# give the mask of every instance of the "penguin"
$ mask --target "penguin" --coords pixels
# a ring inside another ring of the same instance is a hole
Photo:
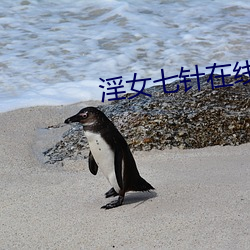
[[[88,142],[90,149],[88,161],[89,169],[92,174],[96,176],[99,167],[112,187],[109,191],[105,193],[105,198],[118,196],[118,199],[111,202],[101,207],[104,209],[111,209],[122,205],[125,197],[125,193],[129,191],[147,191],[155,189],[148,182],[141,177],[137,168],[136,163],[127,143],[124,138],[114,125],[103,112],[94,107],[86,107],[81,110],[75,115],[65,120],[66,124],[77,122],[81,124]]]

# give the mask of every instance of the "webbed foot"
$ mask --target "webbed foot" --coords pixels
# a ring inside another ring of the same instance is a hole
[[[106,198],[113,197],[117,196],[119,194],[114,190],[116,189],[112,188],[107,192],[106,191],[105,196]]]
[[[118,200],[113,201],[101,207],[103,209],[109,209],[117,207],[122,205],[124,198],[125,197],[119,196]]]

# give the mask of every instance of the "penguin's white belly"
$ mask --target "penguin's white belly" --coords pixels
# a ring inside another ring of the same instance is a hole
[[[108,180],[112,187],[114,187],[115,190],[118,194],[120,189],[116,178],[114,160],[114,153],[113,151],[103,138],[102,138],[100,134],[94,133],[87,131],[86,130],[85,134],[87,138],[90,148],[91,151],[96,163],[103,173],[104,175]]]

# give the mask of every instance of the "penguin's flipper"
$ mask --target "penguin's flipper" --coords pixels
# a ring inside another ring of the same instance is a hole
[[[123,190],[123,186],[122,173],[122,149],[120,147],[116,146],[115,149],[114,166],[115,164],[115,173],[117,181],[118,184],[121,190]]]
[[[116,189],[112,188],[107,192],[106,191],[105,196],[106,198],[113,197],[117,196],[119,194],[114,190]]]
[[[98,170],[98,165],[97,165],[93,156],[90,150],[89,155],[89,160],[88,158],[89,168],[90,172],[94,175],[96,175]]]

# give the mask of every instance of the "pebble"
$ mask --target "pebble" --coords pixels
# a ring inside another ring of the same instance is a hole
[[[132,99],[124,99],[111,102],[107,105],[97,107],[104,112],[114,123],[118,129],[124,136],[132,150],[142,150],[147,151],[153,149],[157,149],[162,150],[168,148],[177,147],[183,149],[200,148],[217,145],[238,145],[244,143],[250,142],[250,83],[243,85],[243,83],[238,83],[231,87],[223,87],[212,90],[210,83],[207,83],[208,75],[200,78],[201,87],[201,91],[197,90],[196,80],[192,78],[190,83],[193,87],[185,93],[184,87],[180,85],[180,90],[176,93],[164,93],[161,85],[151,87],[143,91],[152,95],[152,98],[142,94]],[[83,158],[87,157],[86,150],[88,147],[87,141],[84,135],[81,125],[75,124],[62,136],[62,140],[58,142],[55,146],[45,151],[44,154],[48,163],[54,163],[62,160],[66,158],[75,159]],[[227,83],[234,83],[236,79],[232,76],[227,78]],[[243,82],[250,79],[243,75]],[[127,97],[134,95],[134,93],[124,95]],[[178,82],[171,83],[174,87]],[[215,82],[215,86],[221,83]]]

